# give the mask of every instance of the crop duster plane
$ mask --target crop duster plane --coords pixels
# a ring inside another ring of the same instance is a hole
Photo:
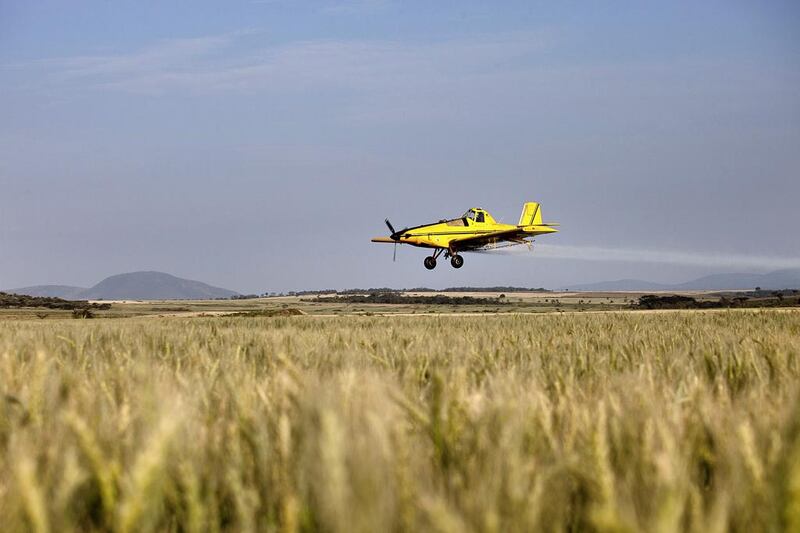
[[[451,265],[455,268],[462,268],[464,261],[461,252],[482,251],[520,244],[527,244],[530,248],[531,242],[527,238],[539,235],[557,232],[556,223],[542,223],[540,204],[535,202],[529,202],[524,204],[521,216],[517,225],[498,223],[486,210],[479,208],[471,208],[460,217],[435,223],[409,227],[396,231],[388,219],[384,220],[391,233],[389,237],[373,237],[372,242],[399,244],[409,244],[413,246],[433,249],[432,254],[424,259],[424,266],[431,271],[436,267],[438,257],[443,253],[446,258],[450,258]]]

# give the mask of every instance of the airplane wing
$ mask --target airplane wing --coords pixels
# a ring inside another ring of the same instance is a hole
[[[504,230],[488,233],[461,238],[454,239],[450,241],[451,246],[458,251],[467,251],[504,241],[519,242],[523,242],[524,236],[531,236],[519,227],[514,229]]]

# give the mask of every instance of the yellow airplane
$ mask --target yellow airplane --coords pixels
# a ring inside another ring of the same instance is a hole
[[[518,225],[503,224],[496,221],[488,212],[480,208],[471,208],[461,217],[418,226],[410,227],[396,231],[388,219],[384,220],[391,233],[390,237],[374,237],[371,242],[402,244],[434,249],[432,255],[425,258],[424,265],[429,271],[436,267],[438,257],[443,253],[449,257],[454,268],[461,268],[464,262],[461,252],[487,250],[520,244],[531,246],[531,241],[525,240],[529,237],[557,232],[556,223],[542,223],[540,204],[535,202],[529,202],[524,205]]]

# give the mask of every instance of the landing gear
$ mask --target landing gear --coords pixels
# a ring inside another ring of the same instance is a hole
[[[438,248],[433,252],[431,256],[424,258],[424,265],[429,271],[435,268],[437,263],[437,259],[445,250],[441,248]]]
[[[452,255],[451,259],[451,263],[452,267],[458,269],[462,267],[464,263],[464,260],[462,256],[458,255]]]

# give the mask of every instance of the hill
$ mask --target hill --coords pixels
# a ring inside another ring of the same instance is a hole
[[[121,300],[125,299],[138,300],[161,299],[203,299],[228,298],[239,294],[234,291],[209,285],[198,281],[181,278],[163,272],[149,271],[141,271],[110,276],[88,289],[83,288],[57,285],[44,285],[7,290],[10,293],[36,296],[86,300]]]
[[[713,274],[682,283],[676,284],[663,284],[640,280],[631,279],[574,285],[566,288],[570,290],[587,291],[632,291],[636,290],[657,291],[750,289],[760,287],[765,290],[792,289],[800,289],[800,268],[778,270],[763,274],[737,273]]]
[[[80,299],[79,294],[87,289],[82,287],[63,285],[40,285],[7,290],[8,293],[38,297],[60,298],[67,300],[75,300]]]

